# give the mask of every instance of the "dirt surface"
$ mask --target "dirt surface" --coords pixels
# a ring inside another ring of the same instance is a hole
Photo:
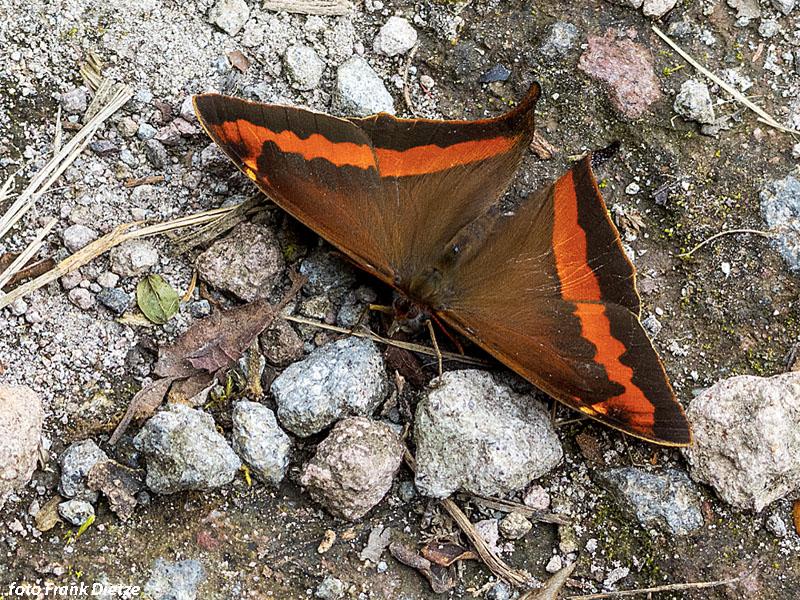
[[[258,45],[246,46],[243,31],[232,37],[209,22],[207,2],[0,1],[0,175],[35,172],[51,151],[58,96],[82,84],[77,66],[92,51],[106,62],[106,74],[130,84],[138,93],[100,135],[136,151],[137,167],[86,151],[9,240],[6,250],[20,249],[36,226],[53,215],[62,218],[58,230],[83,221],[103,232],[134,217],[131,208],[143,210],[148,218],[163,219],[217,206],[253,192],[248,181],[231,168],[202,169],[197,159],[209,142],[201,133],[168,150],[171,162],[159,170],[146,160],[137,137],[123,139],[115,131],[125,116],[156,123],[154,100],[166,102],[176,114],[187,95],[213,89],[272,102],[283,101],[327,110],[340,54],[362,49],[393,95],[399,114],[409,115],[401,87],[406,57],[386,58],[372,51],[372,38],[390,14],[401,14],[413,22],[420,36],[410,75],[411,97],[420,115],[466,119],[501,113],[537,79],[545,91],[536,112],[541,133],[562,152],[552,161],[528,155],[509,193],[525,195],[564,170],[569,157],[620,140],[623,150],[602,168],[603,192],[634,253],[646,317],[654,315],[663,327],[654,339],[680,400],[686,405],[698,390],[733,374],[773,375],[787,370],[786,357],[800,336],[797,279],[765,238],[752,235],[726,235],[685,261],[675,256],[719,231],[740,228],[764,229],[758,194],[766,182],[783,178],[796,167],[792,137],[769,128],[745,112],[717,137],[701,135],[696,124],[675,115],[671,101],[692,70],[652,33],[642,11],[605,1],[537,2],[475,0],[463,5],[387,0],[383,9],[360,6],[348,17],[277,16]],[[424,497],[401,501],[399,486],[412,475],[403,469],[386,499],[359,524],[335,520],[312,503],[296,484],[299,462],[278,490],[248,486],[242,478],[217,493],[155,497],[124,525],[100,503],[98,521],[76,541],[68,538],[66,525],[40,534],[27,511],[32,501],[47,502],[58,480],[55,458],[70,441],[109,434],[139,384],[136,347],[142,339],[167,340],[192,321],[187,309],[161,330],[121,325],[105,310],[84,311],[70,303],[64,290],[54,284],[27,300],[43,319],[35,324],[6,310],[0,316],[0,379],[32,386],[44,398],[51,457],[18,502],[8,502],[0,517],[0,599],[12,581],[111,582],[144,585],[156,558],[201,560],[206,576],[197,598],[309,598],[327,574],[342,579],[351,598],[431,598],[427,582],[385,554],[385,573],[363,564],[358,556],[373,525],[384,524],[418,544],[454,526]],[[577,563],[570,594],[594,592],[617,566],[631,570],[616,586],[623,589],[683,582],[742,578],[734,585],[699,591],[664,593],[659,598],[800,598],[800,538],[793,532],[779,539],[763,527],[768,513],[790,521],[791,504],[784,499],[756,515],[733,510],[703,487],[705,527],[680,538],[638,525],[604,489],[596,477],[599,468],[636,464],[685,467],[680,453],[631,440],[584,420],[558,429],[566,454],[561,466],[538,482],[550,493],[554,510],[568,515],[577,537]],[[661,26],[683,19],[694,27],[682,44],[715,71],[734,67],[755,83],[748,92],[781,121],[790,125],[800,80],[790,63],[779,74],[763,67],[765,59],[797,51],[800,8],[784,17],[763,2],[762,13],[777,18],[780,33],[766,40],[759,32],[759,19],[739,28],[734,10],[723,2],[685,1],[668,14]],[[603,86],[576,69],[588,35],[603,35],[610,28],[622,31],[651,51],[664,97],[638,120],[625,119],[613,107]],[[317,89],[299,93],[277,66],[288,42],[307,38],[329,51],[329,64]],[[559,542],[557,527],[539,522],[505,557],[540,579]],[[194,254],[181,255],[164,239],[155,241],[161,257],[159,272],[178,290],[188,288]],[[552,23],[567,20],[579,28],[578,42],[562,57],[548,58],[538,50]],[[468,598],[485,593],[490,572],[471,561],[448,597]],[[454,41],[413,16],[449,15],[462,8],[463,27]],[[274,211],[270,222],[313,247],[315,238]],[[512,71],[507,82],[481,84],[478,77],[498,62]],[[592,436],[604,463],[591,462],[574,441],[580,433]],[[123,188],[123,179],[163,173],[165,183],[136,189]],[[229,65],[225,53],[240,49],[252,62],[244,75]],[[250,19],[269,24],[275,14],[250,1]],[[339,535],[330,551],[319,555],[317,548],[329,528]],[[45,250],[51,256],[67,256],[59,235],[53,235]],[[109,268],[104,257],[82,271],[90,278]],[[432,77],[436,85],[427,91],[418,84],[421,75]],[[717,113],[735,113],[740,107],[728,102]],[[717,40],[710,46],[702,42],[707,32]],[[559,419],[575,416],[559,407]],[[120,285],[132,292],[135,278]],[[625,193],[635,181],[638,193]]]

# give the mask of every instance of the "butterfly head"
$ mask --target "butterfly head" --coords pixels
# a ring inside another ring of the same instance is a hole
[[[399,331],[411,333],[416,333],[422,330],[424,323],[428,317],[428,312],[425,307],[411,300],[401,293],[396,292],[394,297],[392,306],[394,315],[394,319],[389,329],[390,336]]]

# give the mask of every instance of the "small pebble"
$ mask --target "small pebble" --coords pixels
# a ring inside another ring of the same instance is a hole
[[[562,569],[563,563],[561,557],[558,555],[553,555],[550,559],[545,568],[547,572],[552,574],[557,572]]]
[[[625,193],[629,195],[635,195],[639,193],[641,189],[641,187],[635,182],[631,182],[625,189]]]
[[[94,507],[90,503],[79,500],[69,500],[58,505],[58,511],[61,517],[73,525],[78,526],[82,525],[95,515]]]
[[[77,252],[99,237],[98,233],[94,230],[84,225],[76,224],[65,229],[62,234],[62,238],[65,246],[72,253]]]
[[[124,291],[118,288],[103,288],[97,293],[96,297],[98,301],[114,313],[121,316],[127,309],[130,303],[130,296]]]
[[[70,290],[68,294],[68,298],[74,305],[83,310],[89,310],[95,306],[95,296],[87,289],[81,287],[77,287]]]

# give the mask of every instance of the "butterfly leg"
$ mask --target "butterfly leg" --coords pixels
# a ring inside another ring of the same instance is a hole
[[[454,345],[460,355],[464,356],[465,354],[462,344],[453,336],[445,326],[438,318],[434,313],[430,313],[430,317]]]
[[[432,320],[428,320],[426,321],[428,329],[432,342],[436,355],[438,363],[438,374],[441,378],[443,371],[443,360],[441,352],[438,345]]]

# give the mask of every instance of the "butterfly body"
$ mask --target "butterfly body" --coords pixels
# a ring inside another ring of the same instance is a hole
[[[586,415],[629,434],[661,444],[678,446],[690,443],[691,431],[656,353],[639,322],[640,300],[635,285],[635,271],[609,218],[588,156],[576,163],[556,181],[534,191],[508,211],[500,201],[534,135],[534,107],[541,91],[535,83],[518,107],[499,117],[474,121],[400,119],[384,114],[362,119],[343,119],[292,107],[260,104],[212,94],[194,97],[199,122],[241,170],[278,205],[342,251],[352,262],[396,290],[395,311],[410,322],[429,316],[459,332],[551,396]]]

